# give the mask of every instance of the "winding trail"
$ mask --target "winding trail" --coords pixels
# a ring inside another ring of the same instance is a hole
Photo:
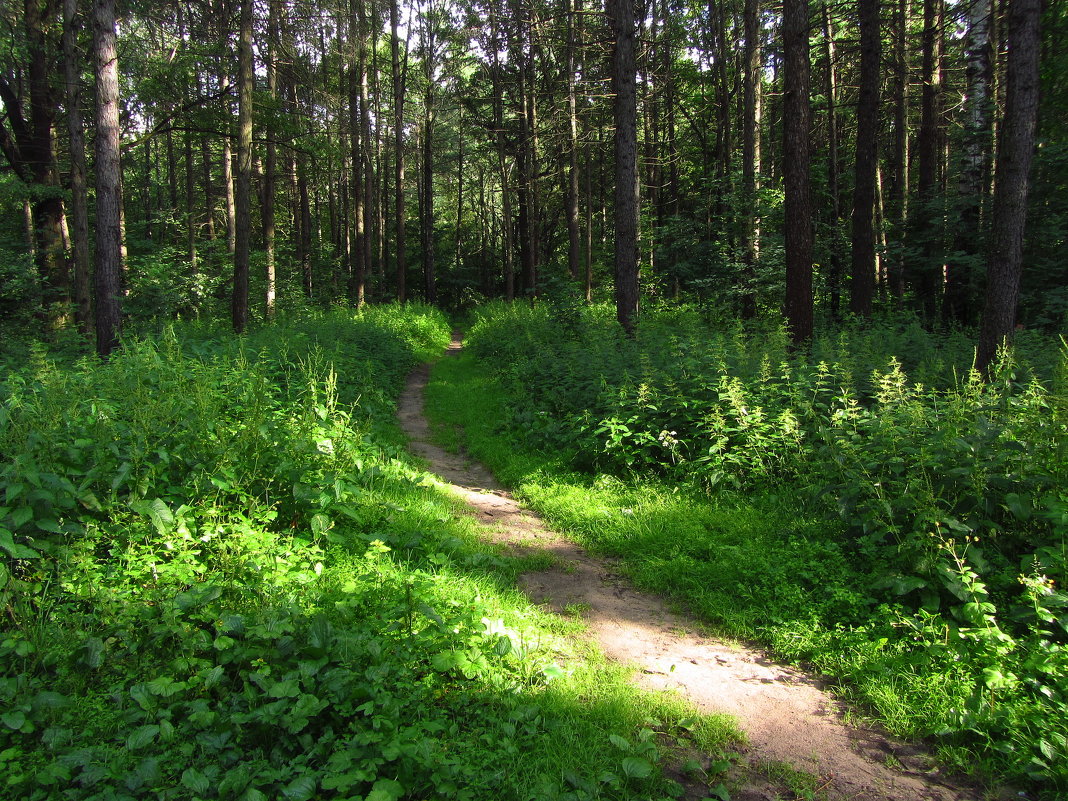
[[[423,411],[423,393],[431,370],[426,364],[410,375],[399,405],[399,421],[410,438],[410,451],[427,461],[432,472],[468,504],[485,527],[485,537],[518,550],[548,552],[555,556],[555,568],[522,576],[522,588],[533,601],[559,612],[572,604],[583,610],[590,636],[611,659],[634,665],[637,684],[652,690],[677,690],[703,712],[725,712],[736,716],[749,741],[745,757],[757,767],[781,762],[818,776],[827,798],[863,801],[976,801],[981,795],[944,781],[924,750],[895,740],[878,731],[845,724],[841,706],[812,676],[774,662],[758,650],[729,644],[700,634],[698,622],[672,612],[662,599],[636,590],[617,571],[614,560],[595,557],[548,528],[534,514],[522,508],[484,467],[434,445]],[[768,801],[781,797],[774,788],[753,785],[732,797],[749,801]],[[458,353],[462,343],[455,335],[449,353]]]

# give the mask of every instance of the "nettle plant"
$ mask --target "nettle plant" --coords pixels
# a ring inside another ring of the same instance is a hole
[[[475,353],[499,371],[518,398],[512,431],[538,446],[574,454],[574,464],[640,480],[655,475],[706,489],[794,497],[799,507],[839,521],[826,529],[866,582],[856,591],[866,598],[874,631],[902,659],[958,676],[951,710],[935,713],[923,731],[979,738],[993,758],[1020,774],[1067,784],[1064,715],[1068,686],[1064,649],[1068,636],[1068,546],[1065,372],[1068,356],[1029,339],[1025,349],[1044,355],[1043,380],[1004,353],[991,381],[969,371],[962,335],[929,336],[912,322],[829,336],[813,344],[811,353],[791,353],[781,330],[707,325],[698,313],[675,310],[645,315],[635,341],[622,338],[608,311],[591,308],[565,329],[552,326],[553,309],[486,309],[470,336]]]

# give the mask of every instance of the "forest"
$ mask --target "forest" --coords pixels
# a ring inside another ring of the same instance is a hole
[[[760,759],[742,721],[636,685],[631,671],[590,644],[593,610],[573,603],[559,615],[516,589],[524,576],[568,565],[494,541],[415,450],[397,412],[414,370],[431,362],[424,407],[434,445],[486,466],[525,506],[631,583],[689,615],[697,627],[819,676],[856,722],[924,749],[922,771],[890,749],[885,766],[947,783],[943,799],[1066,798],[1068,783],[1068,62],[1065,0],[326,0],[0,0],[0,797],[16,799],[831,799],[852,797],[829,771]],[[906,797],[868,789],[862,797],[898,801]]]

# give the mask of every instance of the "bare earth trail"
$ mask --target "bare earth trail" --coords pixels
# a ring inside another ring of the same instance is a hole
[[[555,555],[555,568],[522,576],[522,588],[533,601],[559,611],[572,604],[582,609],[591,637],[611,659],[633,665],[637,683],[651,690],[677,690],[703,712],[726,712],[737,717],[749,740],[748,757],[754,764],[781,762],[818,776],[828,798],[870,801],[974,801],[978,794],[941,782],[923,750],[898,742],[879,732],[845,724],[840,704],[813,677],[770,660],[762,652],[700,635],[697,622],[672,612],[662,599],[635,590],[614,568],[612,560],[594,557],[548,528],[532,513],[523,509],[484,467],[433,445],[423,410],[423,392],[429,377],[429,365],[412,372],[399,405],[399,421],[411,440],[410,451],[429,462],[431,471],[441,477],[487,527],[486,537],[520,550],[534,549]],[[734,797],[756,801],[778,797],[773,790],[750,787]],[[449,350],[457,353],[461,343],[456,337]]]

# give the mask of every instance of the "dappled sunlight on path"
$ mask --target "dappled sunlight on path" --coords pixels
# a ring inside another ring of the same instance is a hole
[[[736,716],[749,739],[748,758],[756,766],[779,761],[818,776],[828,798],[873,801],[964,801],[980,798],[979,794],[945,784],[923,750],[894,740],[878,731],[845,725],[840,704],[811,676],[772,661],[759,651],[701,635],[699,623],[672,611],[662,599],[635,590],[619,572],[614,560],[594,557],[549,529],[531,512],[522,508],[483,467],[433,444],[423,410],[423,392],[430,374],[426,365],[412,373],[400,402],[399,421],[411,440],[410,451],[427,461],[432,472],[470,507],[485,527],[487,537],[518,553],[547,553],[554,557],[554,568],[522,576],[521,587],[534,602],[561,612],[583,615],[591,636],[610,658],[634,666],[636,681],[648,689],[679,692],[705,713],[725,712]],[[732,797],[754,801],[778,798],[774,791],[752,787]],[[449,351],[458,352],[461,342],[455,337]]]

